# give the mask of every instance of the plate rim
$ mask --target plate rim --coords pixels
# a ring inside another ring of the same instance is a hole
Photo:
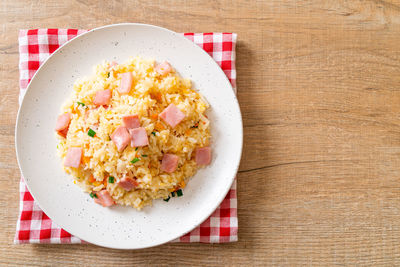
[[[158,246],[172,241],[190,232],[210,217],[213,212],[217,209],[225,198],[236,178],[240,164],[243,151],[243,121],[239,101],[230,81],[222,69],[217,63],[206,51],[184,36],[176,32],[163,27],[149,24],[139,23],[119,23],[115,24],[110,24],[91,29],[69,40],[55,50],[39,67],[31,79],[26,89],[25,95],[31,87],[33,81],[41,70],[53,56],[57,55],[64,46],[68,45],[72,42],[74,42],[86,35],[99,30],[122,26],[143,26],[151,28],[154,28],[168,32],[183,40],[196,48],[199,53],[202,53],[212,59],[212,64],[216,64],[220,72],[222,72],[224,79],[229,85],[233,98],[233,103],[237,108],[239,119],[240,132],[238,136],[238,144],[239,148],[235,166],[233,166],[235,174],[230,179],[229,186],[227,186],[218,201],[214,202],[215,203],[207,216],[198,223],[193,225],[190,229],[184,232],[178,236],[168,240],[159,242],[154,242],[153,244],[133,248],[129,247],[122,247],[106,245],[95,242],[90,242],[83,239],[77,235],[68,231],[72,235],[77,237],[82,241],[102,247],[115,249],[132,250],[148,248]],[[18,166],[22,177],[25,177],[24,172],[22,168],[19,150],[20,150],[17,137],[21,127],[21,119],[20,121],[22,106],[28,101],[24,94],[24,96],[19,105],[16,120],[14,135],[15,149]],[[43,212],[62,229],[65,229],[69,227],[60,226],[64,223],[56,222],[45,210],[35,196],[24,178],[24,182],[33,198],[38,204]]]

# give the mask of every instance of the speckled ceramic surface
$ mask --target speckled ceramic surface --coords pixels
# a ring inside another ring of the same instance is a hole
[[[242,146],[242,124],[239,106],[230,84],[225,75],[216,63],[200,48],[182,36],[166,29],[149,25],[137,24],[118,24],[95,29],[72,40],[58,50],[40,67],[29,86],[18,115],[16,133],[16,148],[18,161],[23,175],[30,191],[45,213],[60,226],[72,234],[88,242],[107,247],[127,249],[143,248],[157,245],[173,240],[191,230],[207,218],[224,198],[232,183],[240,161]],[[104,208],[94,203],[92,199],[77,186],[73,184],[72,180],[61,168],[61,161],[56,155],[57,141],[54,134],[54,127],[62,102],[71,93],[74,81],[78,78],[92,73],[92,67],[105,59],[123,62],[130,56],[138,55],[162,61],[167,60],[183,76],[192,80],[195,88],[201,91],[212,107],[208,114],[211,121],[213,157],[212,164],[198,172],[185,189],[183,198],[172,198],[168,203],[158,199],[153,205],[140,212],[132,208],[117,206],[110,208]]]

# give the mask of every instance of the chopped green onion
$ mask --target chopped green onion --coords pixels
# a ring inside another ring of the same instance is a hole
[[[113,176],[109,176],[108,181],[108,183],[114,183],[115,179]]]
[[[96,193],[91,192],[90,195],[91,198],[98,198],[98,195],[97,197]]]
[[[88,135],[92,137],[93,137],[97,134],[96,133],[94,130],[90,129],[88,131]]]
[[[182,189],[180,189],[176,191],[177,196],[179,197],[183,195]]]
[[[110,76],[110,72],[108,72],[107,77],[108,79]]]
[[[175,192],[172,192],[171,195],[173,197],[175,197]]]
[[[138,149],[138,147],[136,147],[135,150],[136,152]]]
[[[198,126],[194,125],[196,126],[192,126],[189,128],[198,128]]]
[[[168,198],[164,199],[163,200],[167,202],[171,199],[170,198],[169,196]]]
[[[79,102],[77,102],[78,105],[82,105],[84,108],[85,104],[82,102],[77,101]]]
[[[148,157],[148,155],[140,155],[143,157]]]
[[[156,134],[154,131],[150,133],[153,134],[155,137],[156,135]]]
[[[134,164],[135,163],[141,160],[139,158],[135,158],[130,162]]]

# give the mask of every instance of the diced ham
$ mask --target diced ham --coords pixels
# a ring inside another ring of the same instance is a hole
[[[122,178],[118,183],[118,185],[127,191],[130,191],[139,185],[136,180],[128,177],[124,177],[126,178]]]
[[[138,115],[125,115],[127,116],[123,116],[122,119],[124,126],[128,129],[132,129],[140,127],[140,121]]]
[[[156,72],[157,72],[161,75],[163,76],[166,75],[172,71],[172,68],[169,63],[165,61],[165,62],[158,64],[155,68]]]
[[[172,154],[164,154],[161,165],[161,170],[166,172],[171,173],[175,171],[178,165],[179,157],[179,156]]]
[[[59,135],[63,136],[65,138],[67,134],[71,119],[72,116],[71,113],[65,113],[61,115],[59,115],[57,120],[55,129]]]
[[[196,153],[195,158],[197,165],[209,165],[211,161],[211,148],[207,146],[208,147],[204,147],[198,148],[196,149]]]
[[[64,166],[78,168],[81,162],[82,154],[82,148],[76,147],[72,147],[68,149],[67,154],[64,161]]]
[[[186,116],[184,113],[173,104],[170,104],[169,106],[162,111],[159,115],[159,117],[160,117],[173,128],[181,122]]]
[[[126,127],[122,126],[120,126],[112,133],[111,138],[115,145],[116,145],[119,152],[123,151],[130,142],[131,141],[131,137]]]
[[[104,207],[108,207],[114,205],[115,203],[113,199],[107,190],[104,189],[96,193],[97,198],[95,197],[94,196],[94,201],[98,204],[102,205]]]
[[[130,92],[132,85],[133,77],[131,72],[125,72],[127,73],[122,73],[120,84],[118,90],[120,94],[127,94]]]
[[[111,90],[107,89],[108,90],[104,90],[96,92],[95,99],[94,97],[93,103],[96,105],[109,105],[109,104],[111,97]]]
[[[141,127],[137,128],[128,130],[132,138],[131,146],[133,147],[137,147],[146,146],[149,144],[148,139],[147,133],[145,128]]]
[[[55,129],[56,131],[60,131],[65,129],[69,126],[71,118],[71,113],[65,113],[61,115],[59,115],[57,120]]]

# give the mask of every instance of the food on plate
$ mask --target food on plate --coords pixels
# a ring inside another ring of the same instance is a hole
[[[73,92],[63,105],[57,120],[55,130],[59,140],[58,153],[63,162],[63,169],[73,176],[74,182],[88,192],[95,202],[105,207],[116,205],[124,205],[131,206],[139,210],[148,205],[155,199],[169,200],[171,196],[182,196],[182,190],[199,168],[210,164],[212,159],[210,143],[210,122],[205,113],[209,107],[207,101],[193,89],[190,80],[181,78],[167,61],[158,64],[154,61],[138,57],[129,59],[126,63],[105,62],[95,67],[95,72],[92,76],[79,79],[75,82]]]

